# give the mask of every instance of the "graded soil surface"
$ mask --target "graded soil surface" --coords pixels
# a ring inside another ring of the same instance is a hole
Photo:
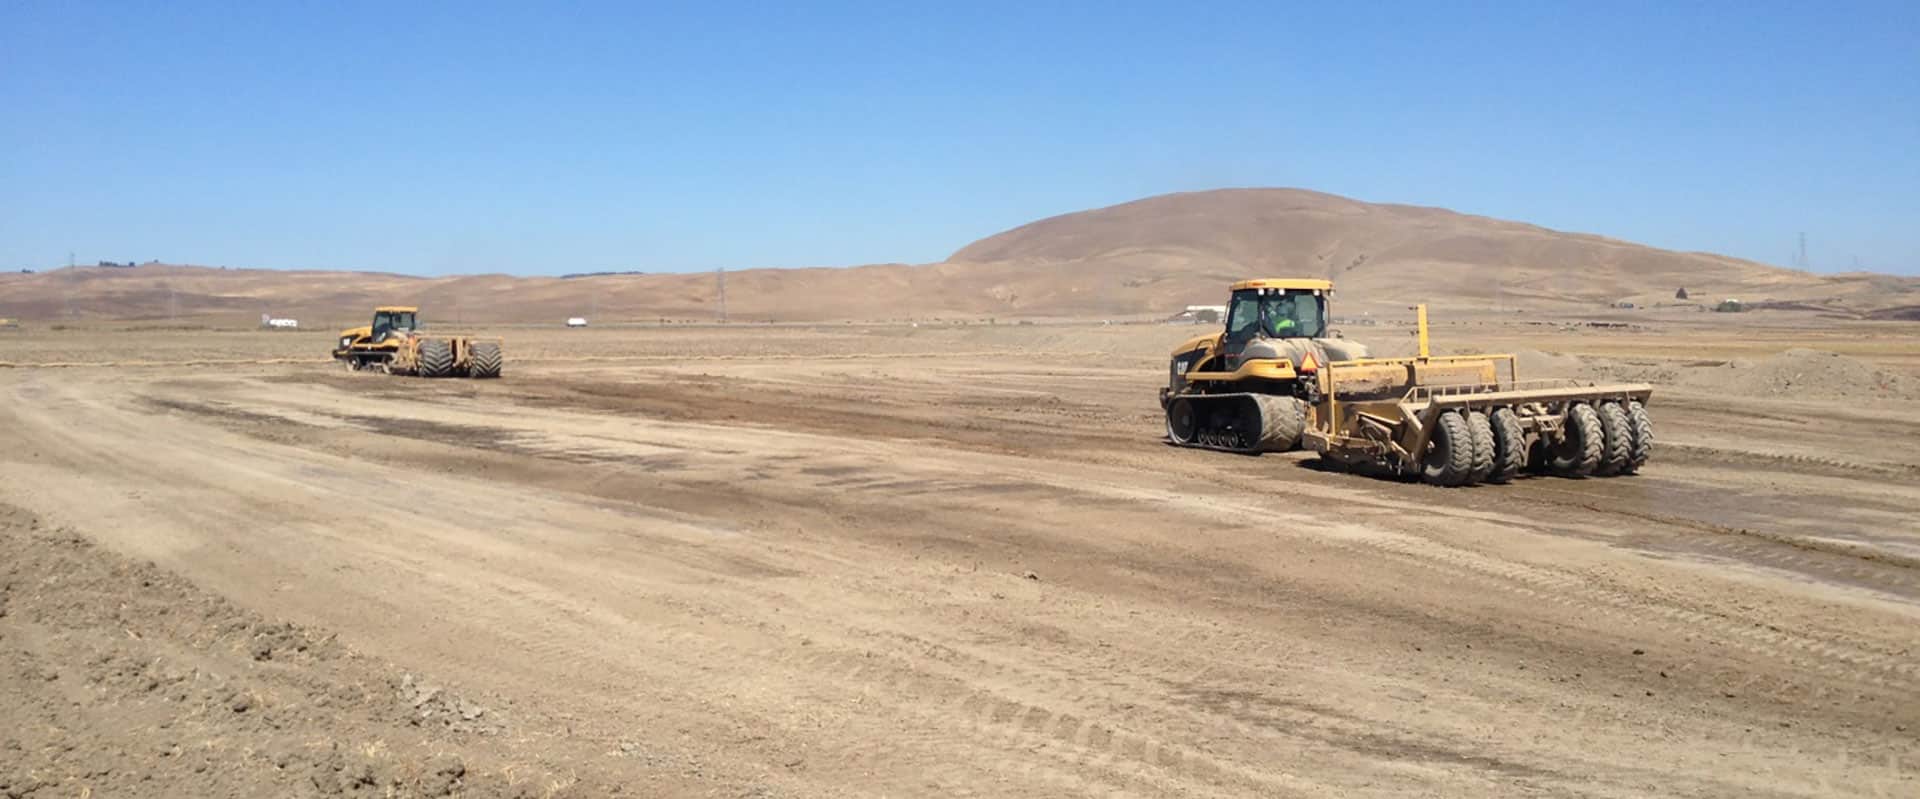
[[[1134,325],[507,329],[507,375],[498,381],[426,380],[348,373],[322,360],[329,334],[27,329],[0,342],[0,604],[0,796],[1717,796],[1909,796],[1920,794],[1920,358],[1914,324],[1695,317],[1602,328],[1490,318],[1436,330],[1446,348],[1517,351],[1530,374],[1654,381],[1655,457],[1639,476],[1448,489],[1324,470],[1308,454],[1237,456],[1167,447],[1155,398],[1167,350],[1195,329]],[[1399,341],[1406,330],[1382,324],[1350,335]]]

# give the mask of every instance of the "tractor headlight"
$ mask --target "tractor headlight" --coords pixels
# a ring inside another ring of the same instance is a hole
[[[340,339],[339,346],[341,349],[345,349],[349,347],[353,341],[352,337],[343,337]]]

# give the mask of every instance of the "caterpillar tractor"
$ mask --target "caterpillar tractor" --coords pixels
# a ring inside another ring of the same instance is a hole
[[[1516,356],[1505,354],[1431,356],[1425,305],[1415,306],[1419,355],[1408,358],[1370,358],[1365,347],[1328,331],[1330,280],[1266,279],[1234,283],[1224,331],[1183,342],[1172,354],[1167,386],[1160,391],[1170,444],[1248,454],[1305,449],[1318,452],[1323,460],[1354,470],[1388,472],[1444,486],[1507,482],[1523,472],[1581,476],[1631,475],[1647,462],[1654,438],[1646,406],[1652,390],[1647,384],[1582,385],[1568,380],[1519,380]]]
[[[350,371],[375,370],[386,373],[431,377],[465,376],[475,378],[498,378],[503,365],[500,339],[462,336],[427,336],[420,332],[418,308],[410,306],[382,306],[376,308],[370,325],[341,331],[334,353],[334,359],[344,362]]]

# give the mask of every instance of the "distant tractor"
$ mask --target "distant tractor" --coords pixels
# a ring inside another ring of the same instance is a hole
[[[501,375],[503,363],[500,339],[462,336],[427,336],[420,332],[418,308],[410,306],[383,306],[376,308],[371,325],[341,331],[333,356],[354,371],[369,370],[426,377],[449,377],[496,378]]]

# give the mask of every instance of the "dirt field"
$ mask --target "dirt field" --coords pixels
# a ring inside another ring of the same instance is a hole
[[[329,335],[30,329],[1,337],[0,455],[0,797],[412,795],[495,796],[1915,796],[1920,785],[1920,326],[1742,321],[1673,318],[1620,330],[1482,320],[1436,331],[1445,347],[1518,349],[1529,372],[1655,380],[1656,457],[1640,476],[1449,490],[1323,471],[1304,455],[1241,457],[1166,447],[1154,398],[1166,350],[1193,329],[1152,326],[871,327],[509,330],[505,380],[427,381],[349,374],[321,362],[174,366],[184,361],[305,359],[326,351]],[[1352,328],[1354,338],[1403,339],[1402,328]]]

